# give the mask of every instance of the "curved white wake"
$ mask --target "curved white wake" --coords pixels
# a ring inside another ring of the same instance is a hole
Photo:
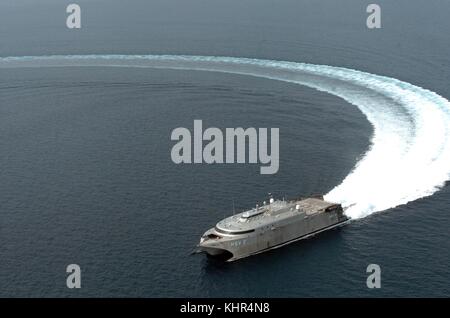
[[[353,218],[360,218],[377,211],[385,210],[434,193],[450,178],[450,104],[448,100],[431,91],[395,79],[354,70],[330,66],[278,61],[223,57],[155,55],[73,55],[68,56],[11,57],[0,58],[0,67],[94,66],[145,67],[211,71],[249,75],[296,83],[310,87],[336,95],[357,106],[366,116],[374,128],[372,146],[343,181],[326,195],[327,200],[339,202],[348,207],[346,214]]]

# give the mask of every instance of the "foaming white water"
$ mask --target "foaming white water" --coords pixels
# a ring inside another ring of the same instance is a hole
[[[450,102],[437,94],[417,86],[391,78],[339,67],[290,62],[224,57],[152,55],[72,55],[67,56],[8,57],[0,59],[0,67],[100,66],[119,67],[144,67],[210,71],[249,75],[300,84],[341,97],[361,110],[373,126],[374,130],[371,147],[362,157],[348,176],[325,196],[327,200],[339,202],[348,208],[345,213],[353,218],[360,218],[375,212],[391,208],[433,194],[450,178]]]

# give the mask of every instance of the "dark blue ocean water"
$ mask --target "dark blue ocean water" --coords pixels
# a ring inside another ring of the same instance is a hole
[[[450,296],[449,260],[450,192],[448,186],[430,197],[375,214],[319,236],[234,263],[223,263],[189,254],[203,232],[232,211],[233,201],[237,209],[245,209],[266,198],[268,192],[290,196],[327,192],[341,182],[369,146],[373,128],[357,108],[336,97],[301,86],[245,76],[188,71],[93,67],[77,68],[0,69],[0,297],[47,296],[212,297],[421,296]],[[60,1],[6,1],[0,3],[0,56],[67,54],[190,54],[264,58],[341,66],[397,78],[450,97],[450,44],[448,39],[450,3],[443,1],[381,1],[383,28],[379,30],[366,29],[366,1],[255,1],[127,1],[78,1],[82,8],[82,30],[68,30],[65,26],[65,3]],[[194,119],[201,119],[207,127],[280,127],[280,171],[275,175],[260,175],[258,165],[174,165],[170,158],[172,130],[177,127],[192,127]],[[78,263],[82,270],[82,289],[70,291],[66,286],[66,265]],[[366,287],[366,267],[373,262],[382,268],[382,289],[371,290]]]

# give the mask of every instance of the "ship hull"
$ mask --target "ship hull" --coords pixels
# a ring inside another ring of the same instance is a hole
[[[228,261],[232,261],[236,260],[253,255],[259,254],[264,252],[276,249],[292,243],[300,241],[304,239],[307,239],[325,231],[330,230],[337,227],[342,226],[348,222],[350,221],[348,220],[341,222],[322,229],[309,234],[304,235],[281,243],[262,250],[257,251],[247,255],[242,255],[239,257],[234,257],[227,260]]]

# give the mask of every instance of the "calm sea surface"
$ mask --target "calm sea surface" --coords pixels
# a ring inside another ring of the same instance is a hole
[[[375,214],[309,240],[233,263],[220,263],[199,255],[189,255],[202,233],[232,211],[233,201],[237,209],[245,209],[267,198],[268,191],[280,197],[327,192],[339,184],[369,147],[373,129],[359,109],[334,96],[293,84],[236,75],[186,71],[97,67],[75,68],[0,69],[0,297],[59,296],[195,297],[450,296],[450,283],[450,191],[448,187],[427,198]],[[68,54],[187,54],[249,57],[341,66],[401,79],[450,98],[450,43],[448,39],[450,3],[445,1],[378,1],[382,8],[382,30],[368,30],[365,25],[367,1],[269,1],[265,0],[231,1],[172,0],[142,1],[76,1],[82,7],[82,29],[69,31],[65,26],[65,3],[58,1],[7,0],[0,3],[0,56]],[[171,160],[171,131],[177,127],[192,128],[194,119],[202,119],[205,127],[280,127],[280,171],[275,175],[259,175],[259,165],[174,165]],[[70,290],[65,286],[67,264],[78,263],[82,270],[82,289]],[[382,289],[370,291],[366,286],[366,267],[373,262],[382,268]]]

